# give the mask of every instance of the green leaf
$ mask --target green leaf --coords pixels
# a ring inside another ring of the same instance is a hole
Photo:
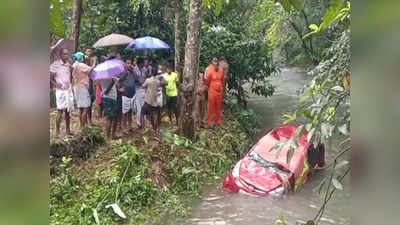
[[[338,19],[343,20],[345,16],[346,14],[347,16],[347,12],[346,11],[342,11],[343,9],[341,11],[338,15],[337,13],[337,15],[333,20],[333,21],[340,20]]]
[[[318,132],[316,133],[315,133],[313,141],[313,144],[314,148],[317,148],[320,143],[320,138],[321,140],[320,136],[321,136]]]
[[[275,156],[277,159],[281,151],[286,143],[282,143],[279,147],[279,148],[276,149],[276,154]]]
[[[300,104],[306,102],[309,98],[309,96],[302,96],[300,100],[299,101]]]
[[[215,0],[215,7],[214,12],[216,16],[219,16],[220,13],[222,8],[223,2],[223,0]]]
[[[182,173],[183,175],[191,173],[195,173],[197,171],[193,168],[191,168],[185,167],[184,169],[183,167]]]
[[[343,190],[343,186],[336,178],[332,178],[332,183],[335,188],[339,190]]]
[[[328,138],[332,136],[333,134],[334,126],[328,123],[322,123],[321,126],[321,131],[322,135],[324,138]]]
[[[304,125],[301,125],[296,129],[295,136],[296,139],[300,137],[304,130]]]
[[[321,30],[325,29],[333,22],[336,17],[336,16],[340,11],[343,5],[344,1],[345,0],[331,0],[328,8],[323,18],[322,22],[320,26]]]
[[[282,7],[283,7],[285,11],[290,12],[294,10],[295,10],[299,11],[303,9],[304,5],[303,0],[276,0],[274,1],[280,3]]]
[[[275,225],[285,225],[286,224],[285,221],[283,213],[281,213],[279,217],[275,222]]]
[[[305,126],[305,129],[309,132],[312,128],[312,124],[311,123],[307,123]],[[306,117],[308,117],[307,115]]]
[[[310,36],[314,34],[320,32],[318,31],[312,31],[308,33],[303,36],[302,39],[305,39]]]
[[[275,0],[275,4],[276,2],[280,3],[280,4],[284,9],[284,10],[288,12],[292,11],[292,6],[288,0]]]
[[[298,147],[297,142],[297,137],[293,136],[288,140],[289,147],[291,147],[295,149]]]
[[[308,97],[312,97],[313,95],[313,89],[312,88],[308,89],[308,91],[306,93],[306,94]]]
[[[162,129],[162,133],[164,137],[168,139],[169,141],[173,140],[173,134],[170,129],[167,128],[163,128],[165,129]]]
[[[290,145],[287,153],[286,162],[288,164],[289,164],[294,154],[295,149],[291,146]]]
[[[344,166],[349,164],[349,161],[345,160],[344,160],[342,161],[341,161],[335,165],[335,168],[336,170],[341,168],[344,167]]]
[[[339,146],[341,146],[345,144],[346,143],[351,141],[351,137],[349,137],[347,138],[340,143],[339,142]]]
[[[184,147],[188,148],[191,144],[190,140],[186,139],[184,145]]]
[[[62,23],[62,19],[61,8],[59,0],[50,0],[50,32],[58,36],[59,37],[64,37],[65,33],[65,29]]]
[[[273,150],[277,150],[283,147],[284,143],[284,141],[283,140],[279,140],[269,151],[271,152]]]
[[[186,140],[185,138],[178,135],[174,134],[174,145],[179,146],[184,146],[186,141]]]
[[[118,205],[119,204],[114,203],[114,204],[107,205],[105,208],[109,209],[107,208],[111,207],[113,209],[114,213],[118,215],[120,217],[124,219],[126,219],[126,216]]]
[[[285,114],[284,113],[283,118],[287,118],[286,119],[283,123],[283,124],[287,124],[288,123],[296,120],[296,112],[291,115],[289,114]]]
[[[331,0],[328,9],[327,9],[320,25],[318,26],[315,24],[311,24],[309,27],[312,31],[308,33],[302,37],[304,39],[327,28],[331,23],[339,19],[341,19],[341,20],[347,15],[350,10],[350,5],[349,1],[346,8],[341,9],[341,8],[343,4],[344,0]]]
[[[312,31],[318,31],[319,29],[318,25],[314,24],[310,24],[309,27]]]
[[[314,191],[316,190],[320,196],[322,190],[326,183],[328,179],[328,177],[325,177],[318,185],[314,190]]]
[[[143,136],[143,140],[146,146],[147,144],[148,146],[148,139],[150,139],[146,136]]]
[[[314,128],[313,128],[308,132],[307,137],[307,142],[311,142],[310,141],[312,138],[316,129]]]

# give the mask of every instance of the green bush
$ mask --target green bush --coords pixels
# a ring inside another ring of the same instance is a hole
[[[81,132],[77,135],[71,138],[55,138],[50,140],[50,155],[54,157],[59,159],[65,156],[72,157],[87,159],[98,147],[105,144],[105,138],[103,130],[101,128],[92,126],[88,126],[83,128]]]
[[[149,155],[145,154],[130,143],[119,140],[112,143],[112,150],[115,156],[111,167],[102,171],[96,170],[95,175],[85,174],[78,174],[74,172],[71,160],[64,157],[62,163],[58,165],[58,171],[54,177],[50,181],[51,190],[50,199],[50,207],[51,211],[50,224],[91,224],[95,222],[97,217],[102,224],[116,224],[126,220],[113,213],[112,209],[105,209],[106,205],[116,203],[128,218],[129,224],[142,224],[149,219],[147,216],[150,211],[158,213],[183,215],[184,211],[181,202],[168,190],[159,190],[154,184],[152,180],[147,177]],[[168,205],[173,207],[165,208],[160,208],[164,205]]]
[[[248,96],[243,84],[250,83],[250,91],[261,96],[272,96],[274,89],[267,79],[272,73],[276,72],[276,68],[272,60],[270,49],[264,42],[246,37],[245,33],[243,29],[234,30],[230,30],[230,27],[238,27],[242,26],[238,20],[234,20],[227,26],[211,26],[204,22],[202,29],[202,39],[200,61],[200,65],[202,72],[209,64],[211,57],[216,56],[226,58],[229,64],[229,73],[227,79],[227,83],[228,93],[236,97],[239,103],[246,103]]]
[[[101,164],[96,165],[95,171],[85,170],[74,164],[71,158],[62,157],[60,163],[54,163],[55,158],[51,156],[50,162],[54,167],[54,172],[50,182],[50,224],[94,224],[97,220],[102,224],[161,224],[164,217],[184,217],[187,213],[187,207],[182,202],[182,195],[198,197],[205,182],[221,178],[247,150],[250,143],[245,132],[241,127],[240,122],[236,121],[228,109],[227,115],[230,119],[219,129],[201,131],[196,133],[195,139],[191,141],[174,133],[168,129],[162,129],[162,142],[155,148],[145,133],[142,139],[135,137],[128,141],[119,140],[112,142],[110,149],[102,151],[110,151],[111,158],[103,163],[101,156],[105,152],[96,152],[92,159]],[[165,185],[157,184],[151,175],[152,165],[157,159],[160,163],[162,175],[165,175],[166,181]],[[127,217],[127,219],[120,218],[111,208],[104,208],[113,203],[117,204]],[[87,131],[86,135],[90,136],[93,131]]]

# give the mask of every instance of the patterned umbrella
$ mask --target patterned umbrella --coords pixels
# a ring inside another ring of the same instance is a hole
[[[132,41],[127,47],[127,49],[133,50],[136,49],[142,50],[149,49],[169,49],[170,47],[168,44],[157,38],[146,36],[147,37],[138,38]]]
[[[109,79],[124,72],[125,68],[124,67],[124,63],[122,60],[118,59],[111,59],[97,65],[93,70],[91,74],[91,78],[94,80],[100,80]]]

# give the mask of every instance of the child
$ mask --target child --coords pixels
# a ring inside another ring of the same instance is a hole
[[[108,141],[115,138],[116,129],[117,125],[118,105],[117,100],[117,90],[116,83],[118,82],[113,79],[109,79],[105,80],[100,80],[99,83],[101,87],[102,91],[101,95],[102,97],[101,101],[103,106],[103,110],[104,114],[107,118],[106,132],[106,136]]]

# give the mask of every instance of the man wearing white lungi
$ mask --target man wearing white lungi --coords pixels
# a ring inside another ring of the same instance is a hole
[[[91,99],[89,91],[89,86],[90,82],[89,77],[93,67],[87,65],[83,63],[84,59],[84,53],[78,52],[73,55],[75,61],[72,67],[73,88],[75,97],[76,104],[79,109],[80,114],[80,128],[82,128],[86,125],[88,121],[87,116],[88,118],[89,111],[91,104]]]
[[[70,54],[68,49],[61,49],[59,53],[61,58],[50,65],[50,80],[52,85],[55,89],[56,103],[57,108],[56,127],[56,136],[59,136],[60,132],[60,126],[63,112],[65,114],[66,130],[66,135],[71,135],[70,126],[70,112],[73,108],[73,95],[71,85],[71,65],[69,62]]]
[[[145,103],[145,94],[146,96],[145,90],[142,86],[145,80],[150,74],[148,74],[148,70],[144,67],[144,59],[140,58],[137,63],[137,67],[135,68],[136,72],[137,78],[135,82],[135,90],[136,92],[135,97],[136,117],[136,121],[139,128],[142,128],[142,124],[141,114],[142,108]]]

